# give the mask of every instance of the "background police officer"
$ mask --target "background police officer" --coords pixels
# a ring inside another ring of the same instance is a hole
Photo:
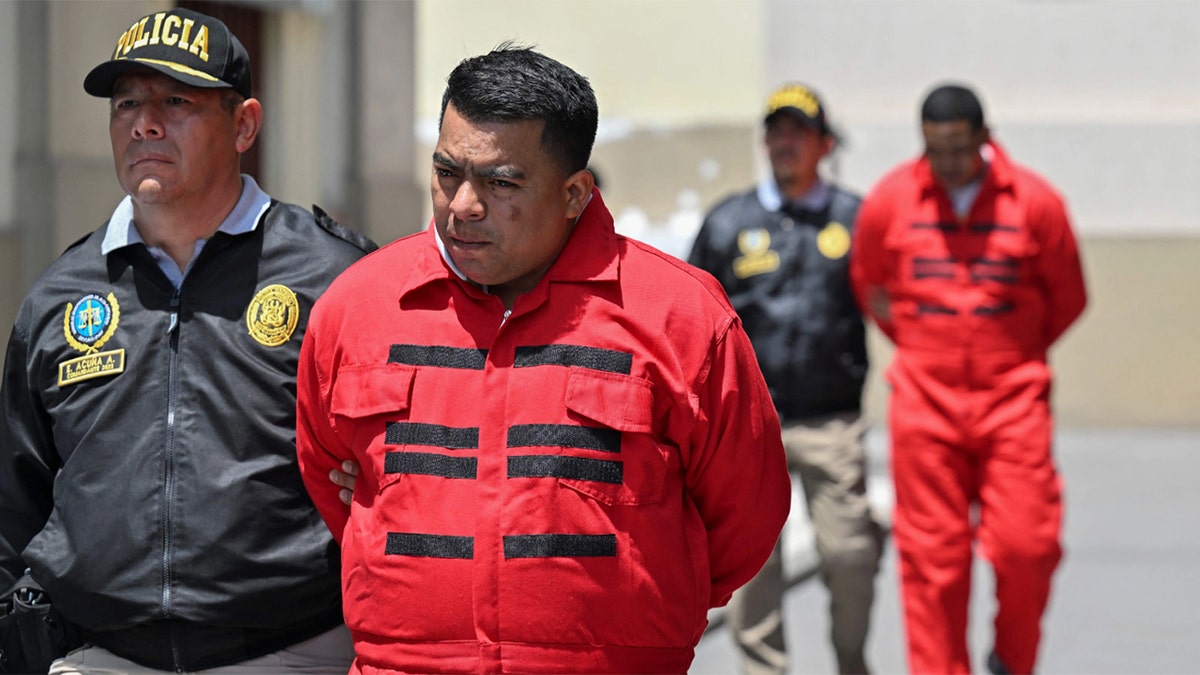
[[[867,672],[864,653],[882,538],[866,500],[864,435],[867,425],[861,414],[861,397],[868,368],[863,321],[850,288],[847,268],[852,229],[860,198],[822,179],[817,167],[835,149],[836,139],[818,95],[804,85],[786,84],[774,92],[766,102],[765,145],[773,173],[754,189],[726,198],[709,212],[695,240],[688,262],[711,272],[723,284],[751,339],[783,426],[783,438],[791,469],[799,473],[816,535],[823,579],[830,593],[831,637],[840,673]],[[748,673],[783,673],[787,667],[781,602],[785,583],[779,546],[762,571],[733,597],[727,613],[743,656],[743,670]]]

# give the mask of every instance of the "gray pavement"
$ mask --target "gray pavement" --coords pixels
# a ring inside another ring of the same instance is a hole
[[[1200,673],[1200,488],[1200,430],[1196,429],[1062,430],[1057,436],[1056,453],[1066,487],[1065,538],[1066,556],[1056,576],[1050,610],[1045,618],[1039,672],[1051,675]],[[790,673],[831,673],[835,670],[827,642],[826,591],[815,577],[793,587],[785,599],[788,644],[792,659]],[[878,589],[867,659],[876,673],[906,673],[895,555],[890,543],[876,584]],[[982,661],[991,644],[992,574],[986,563],[976,561],[969,637],[977,672],[987,673]],[[735,675],[739,666],[728,629],[717,626],[700,642],[690,674]],[[811,540],[802,506],[785,531],[786,569],[793,576],[805,578],[813,559]],[[883,514],[890,513],[891,491],[886,469],[886,436],[877,430],[868,437],[872,501]],[[712,618],[719,624],[719,610]]]

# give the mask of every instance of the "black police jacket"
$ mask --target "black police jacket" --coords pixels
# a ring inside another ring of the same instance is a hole
[[[20,308],[10,339],[4,368],[0,428],[0,587],[29,567],[63,615],[80,626],[89,640],[135,662],[165,670],[196,670],[258,657],[341,624],[339,551],[302,485],[295,454],[295,371],[310,309],[335,276],[375,246],[317,211],[317,217],[296,206],[273,201],[254,232],[236,235],[218,232],[207,242],[177,292],[142,243],[100,254],[106,225],[66,250],[34,284]]]
[[[787,206],[778,211],[765,209],[754,190],[728,197],[711,210],[698,233],[688,262],[713,274],[725,288],[753,344],[762,371],[782,421],[835,413],[859,411],[868,367],[863,320],[850,287],[848,265],[852,229],[861,198],[834,187],[828,208],[818,213]]]

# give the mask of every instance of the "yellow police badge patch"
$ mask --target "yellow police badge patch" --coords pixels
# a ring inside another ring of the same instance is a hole
[[[771,239],[770,234],[766,229],[758,228],[740,232],[737,239],[738,248],[744,254],[733,261],[733,269],[735,277],[742,279],[778,270],[780,266],[780,258],[779,253],[770,249]]]
[[[838,222],[830,222],[818,233],[816,242],[819,251],[827,258],[836,260],[842,258],[849,252],[851,245],[851,239],[848,229],[842,224]]]
[[[261,289],[254,297],[247,308],[246,321],[249,333],[256,341],[265,346],[274,347],[282,345],[289,340],[297,326],[300,312],[299,302],[295,293],[284,285],[274,284]]]
[[[120,306],[114,294],[110,292],[105,298],[93,293],[85,295],[76,302],[67,304],[63,322],[65,339],[73,349],[83,352],[83,356],[59,362],[58,383],[60,387],[89,379],[123,372],[125,364],[125,350],[121,349],[99,352],[100,348],[112,338],[118,326],[120,317]]]

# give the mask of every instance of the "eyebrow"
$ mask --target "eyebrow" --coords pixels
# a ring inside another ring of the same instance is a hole
[[[510,164],[503,164],[483,167],[471,171],[476,176],[482,178],[499,178],[520,180],[525,178],[525,172]],[[461,166],[458,162],[438,151],[434,151],[432,156],[433,162],[455,170],[461,170]]]

